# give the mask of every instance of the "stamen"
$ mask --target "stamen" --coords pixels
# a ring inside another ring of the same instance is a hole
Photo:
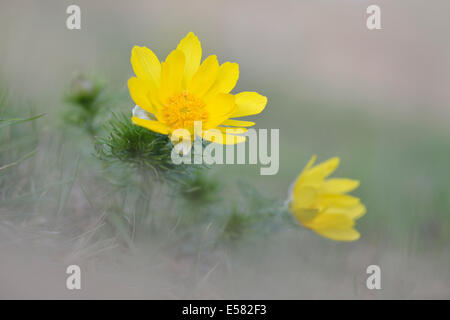
[[[205,103],[194,95],[186,91],[181,92],[168,99],[168,101],[164,109],[163,114],[167,124],[170,128],[175,129],[184,128],[189,130],[193,130],[195,121],[201,121],[203,122],[207,120],[208,116]]]

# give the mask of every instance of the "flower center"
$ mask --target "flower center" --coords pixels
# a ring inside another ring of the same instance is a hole
[[[186,91],[184,91],[169,98],[163,112],[164,117],[168,126],[173,129],[186,128],[184,129],[193,130],[195,121],[200,121],[204,122],[208,116],[205,103],[194,95]]]

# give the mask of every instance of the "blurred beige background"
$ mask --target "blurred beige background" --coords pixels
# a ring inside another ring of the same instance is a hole
[[[221,1],[3,1],[0,5],[0,60],[3,72],[16,91],[28,99],[41,98],[43,92],[51,93],[67,84],[75,70],[98,72],[124,86],[132,71],[128,63],[131,47],[136,44],[148,46],[163,58],[188,31],[193,31],[200,37],[206,54],[217,53],[220,61],[236,61],[242,66],[239,88],[252,88],[276,86],[282,82],[281,93],[291,96],[310,96],[325,95],[331,100],[337,98],[342,102],[357,108],[367,108],[374,112],[385,112],[390,116],[431,118],[446,126],[449,116],[450,88],[450,70],[448,34],[450,28],[447,13],[450,6],[446,0],[437,0],[430,2],[410,0],[384,1],[345,0],[337,1],[288,0],[278,1]],[[82,31],[66,30],[66,9],[69,4],[78,4],[82,11]],[[369,31],[366,27],[366,7],[371,4],[379,4],[382,11],[382,30]],[[272,106],[272,113],[298,106]]]

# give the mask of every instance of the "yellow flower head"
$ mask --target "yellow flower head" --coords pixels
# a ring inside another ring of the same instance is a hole
[[[296,219],[305,227],[313,230],[319,234],[332,240],[347,241],[353,241],[359,239],[360,235],[354,228],[355,220],[359,218],[365,214],[366,210],[365,206],[361,204],[359,198],[346,194],[359,186],[359,181],[355,180],[340,178],[325,179],[339,166],[339,158],[333,158],[315,166],[313,166],[317,156],[313,156],[298,178],[294,186],[289,207]]]
[[[235,95],[229,93],[236,85],[239,75],[239,66],[235,63],[226,62],[220,65],[215,55],[208,56],[201,64],[202,52],[201,43],[191,31],[168,56],[164,62],[160,62],[154,53],[149,48],[136,46],[132,49],[131,63],[136,76],[129,79],[128,84],[131,97],[137,105],[133,111],[132,123],[159,133],[171,136],[176,129],[187,129],[190,133],[194,133],[194,122],[201,121],[203,130],[216,129],[223,133],[229,127],[236,127],[233,133],[241,133],[246,131],[243,127],[253,126],[254,122],[234,120],[229,118],[246,116],[260,113],[266,106],[267,98],[255,92],[242,92]],[[231,144],[246,141],[244,136],[225,135],[223,143]],[[204,134],[203,139],[213,140],[210,135]]]

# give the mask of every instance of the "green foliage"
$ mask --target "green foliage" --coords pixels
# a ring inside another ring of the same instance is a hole
[[[4,119],[0,119],[0,129],[17,124],[35,120],[45,115],[46,114],[41,114],[39,115],[26,118],[22,118]]]
[[[15,161],[5,165],[0,166],[0,171],[17,165],[21,163],[26,160],[35,155],[36,151],[36,150],[33,151],[27,154],[21,158]]]
[[[33,173],[33,169],[37,160],[35,155],[38,151],[39,135],[37,128],[40,121],[35,121],[40,118],[45,114],[33,116],[24,116],[24,114],[36,114],[28,105],[22,106],[9,97],[7,99],[5,93],[0,90],[0,194],[0,223],[7,217],[12,220],[22,218],[19,208],[26,212],[30,212],[29,202],[26,201],[24,195],[31,194],[30,189],[35,186],[31,177]]]
[[[228,213],[223,216],[220,220],[224,221],[221,236],[226,242],[233,242],[246,238],[256,237],[260,239],[261,235],[265,237],[285,226],[289,223],[290,216],[283,206],[280,202],[265,195],[260,192],[252,186],[246,183],[240,183],[239,188],[240,200],[238,204],[234,205]]]
[[[177,181],[183,184],[197,169],[204,167],[201,165],[173,164],[171,156],[173,146],[168,136],[154,132],[131,123],[131,117],[124,114],[119,115],[113,114],[112,118],[106,126],[106,130],[110,134],[105,138],[98,138],[96,145],[96,153],[99,158],[110,163],[119,163],[126,164],[135,168],[140,172],[149,172],[157,178],[164,178],[170,181]]]
[[[0,147],[0,171],[10,168],[19,164],[33,156],[37,150],[34,141],[31,141],[32,152],[30,150],[30,143],[26,143],[27,145],[23,151],[22,149],[22,145],[14,139],[18,136],[25,136],[29,134],[27,128],[13,128],[13,126],[33,121],[45,115],[46,114],[39,114],[39,115],[22,118],[24,117],[18,118],[9,116],[5,119],[0,118],[0,142],[2,143]],[[10,110],[6,110],[7,102],[5,93],[0,93],[0,110],[3,114],[11,112],[11,107]],[[11,152],[4,152],[8,150]]]
[[[72,82],[71,88],[67,94],[66,92],[65,100],[73,106],[64,115],[64,120],[68,123],[86,130],[92,136],[98,133],[100,126],[98,118],[107,99],[105,85],[100,81],[96,79],[87,77],[83,75],[78,75]]]
[[[198,171],[191,177],[187,179],[184,185],[181,190],[182,195],[187,199],[193,202],[203,204],[212,202],[218,200],[218,193],[223,187],[218,180],[213,178],[209,176],[203,171]]]

